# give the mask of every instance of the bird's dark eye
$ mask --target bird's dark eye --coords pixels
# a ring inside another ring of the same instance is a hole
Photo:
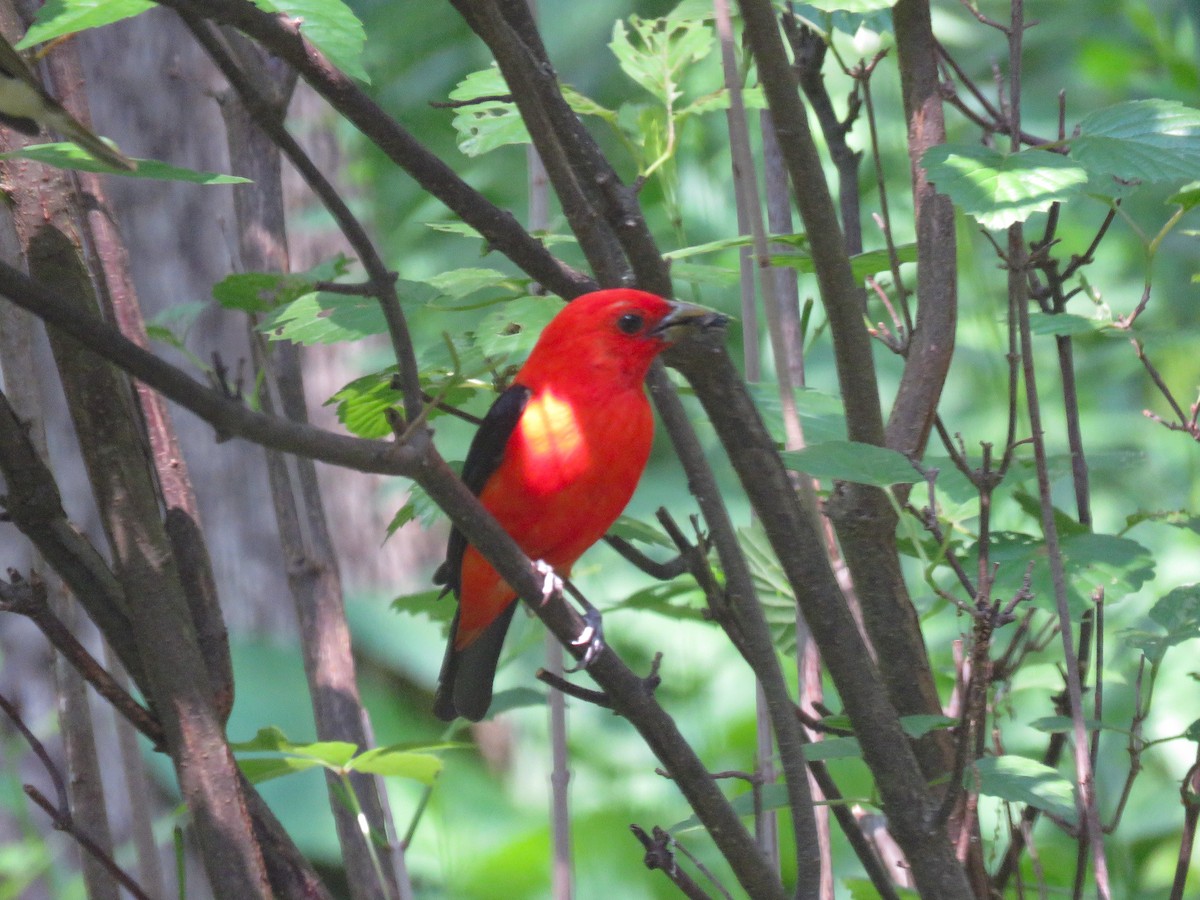
[[[644,320],[642,316],[636,313],[625,313],[618,319],[617,326],[619,330],[628,335],[632,335],[641,331],[644,325]]]

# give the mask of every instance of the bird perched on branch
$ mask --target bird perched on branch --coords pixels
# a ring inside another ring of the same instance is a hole
[[[655,356],[687,334],[723,326],[726,318],[710,310],[632,289],[612,289],[586,294],[571,302],[548,324],[510,387],[495,401],[473,438],[462,473],[464,481],[528,556],[565,577],[581,554],[604,535],[629,501],[650,455],[654,419],[642,384]],[[434,704],[435,715],[448,721],[459,715],[476,722],[488,712],[500,650],[515,608],[516,593],[456,528],[450,536],[446,560],[433,579],[459,598]]]
[[[0,122],[28,136],[37,136],[43,127],[55,130],[97,159],[115,168],[131,172],[136,170],[137,164],[106,143],[69,113],[43,89],[22,58],[7,40],[0,36]]]

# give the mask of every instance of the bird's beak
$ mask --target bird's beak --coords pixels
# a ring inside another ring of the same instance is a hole
[[[726,315],[704,307],[679,301],[670,301],[671,311],[650,332],[651,336],[656,337],[669,343],[674,343],[690,333],[705,333],[711,330],[723,328],[729,320]]]

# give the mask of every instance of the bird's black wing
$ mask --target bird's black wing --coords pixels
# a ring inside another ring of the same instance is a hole
[[[466,486],[477,496],[501,463],[509,440],[531,396],[531,390],[524,385],[513,384],[498,397],[486,414],[471,443],[461,475]],[[461,563],[467,544],[466,539],[458,529],[454,528],[449,537],[446,559],[434,574],[434,583],[444,585],[447,591],[454,591],[457,597],[460,586]]]

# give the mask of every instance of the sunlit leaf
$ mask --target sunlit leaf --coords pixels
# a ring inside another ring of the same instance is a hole
[[[388,777],[401,777],[415,780],[427,785],[432,784],[443,768],[443,761],[433,754],[412,752],[397,745],[368,750],[351,759],[346,765],[345,769]]]
[[[1180,179],[1193,180],[1200,169],[1200,110],[1173,101],[1151,99],[1125,102],[1089,114],[1079,124],[1079,135],[1070,141],[1070,156],[1090,170],[1127,181],[1136,180],[1152,182]]]
[[[20,51],[65,35],[113,23],[137,15],[158,5],[147,0],[49,0],[38,8],[34,20],[25,35],[15,46]]]
[[[922,165],[939,192],[948,196],[957,207],[989,229],[1003,229],[1076,194],[1088,178],[1087,171],[1080,165],[1058,154],[1035,149],[1008,154],[977,145],[947,144],[930,148],[922,158]]]
[[[977,790],[981,794],[1013,802],[1025,803],[1053,814],[1069,822],[1074,822],[1076,814],[1073,784],[1055,770],[1037,761],[1014,755],[980,758],[964,774],[964,785],[970,790]]]
[[[327,56],[332,63],[348,75],[368,84],[370,80],[362,64],[362,56],[366,38],[365,30],[362,23],[347,5],[339,0],[252,0],[257,6],[267,12],[282,13],[297,23],[302,34]]]

